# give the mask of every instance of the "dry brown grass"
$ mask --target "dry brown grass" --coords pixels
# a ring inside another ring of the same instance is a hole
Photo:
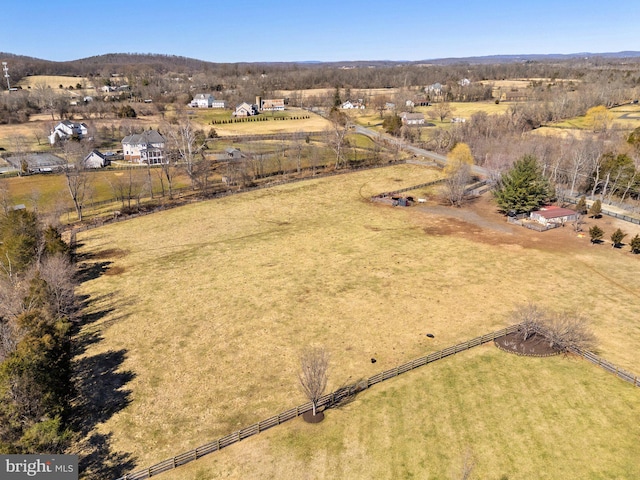
[[[35,75],[25,77],[20,80],[17,85],[23,88],[34,88],[39,85],[45,85],[50,88],[56,90],[60,90],[59,86],[62,85],[65,89],[71,85],[75,90],[77,84],[79,83],[88,87],[92,87],[93,83],[86,77],[63,76],[57,75]]]
[[[603,356],[630,370],[636,370],[640,333],[631,323],[640,313],[640,290],[637,286],[638,259],[610,248],[588,247],[588,240],[568,237],[566,247],[545,246],[546,233],[524,232],[534,240],[522,243],[519,231],[485,230],[464,222],[448,223],[445,217],[415,208],[404,209],[369,203],[370,195],[428,181],[439,173],[422,167],[406,165],[281,186],[181,208],[79,234],[83,252],[104,252],[117,247],[119,254],[107,259],[120,275],[104,275],[81,285],[80,292],[93,300],[87,313],[105,312],[103,317],[84,331],[98,331],[103,339],[87,348],[86,357],[123,348],[127,358],[119,369],[133,371],[136,377],[123,388],[132,390],[132,403],[96,429],[112,435],[113,449],[132,453],[142,467],[216,438],[304,401],[297,384],[298,356],[305,344],[325,346],[332,356],[329,389],[505,325],[513,308],[530,300],[548,308],[581,311],[591,317]],[[435,333],[435,340],[425,337],[426,332]]]

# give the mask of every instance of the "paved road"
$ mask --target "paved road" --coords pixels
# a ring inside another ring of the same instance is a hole
[[[447,157],[431,151],[414,146],[390,135],[372,130],[358,125],[355,125],[355,132],[366,136],[370,138],[374,141],[397,145],[406,151],[413,153],[418,159],[423,158],[431,161],[442,167],[446,166],[447,162]],[[487,178],[489,175],[487,170],[478,166],[473,166],[472,171],[473,174],[481,177]]]

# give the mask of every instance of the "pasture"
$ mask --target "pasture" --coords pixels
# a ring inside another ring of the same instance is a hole
[[[356,479],[389,478],[460,479],[465,461],[474,465],[471,479],[498,479],[635,478],[640,476],[636,453],[640,424],[629,420],[638,415],[640,400],[639,390],[582,361],[560,357],[540,358],[519,357],[502,352],[488,344],[383,383],[359,395],[351,404],[325,412],[325,421],[314,426],[297,419],[162,475],[168,480],[240,478],[247,479],[278,478],[343,478]],[[290,473],[308,472],[307,476]]]
[[[331,354],[329,390],[511,323],[510,312],[529,301],[550,309],[586,313],[599,340],[599,354],[623,368],[636,372],[640,333],[634,322],[640,312],[637,257],[625,252],[595,245],[565,229],[539,233],[508,224],[489,206],[463,218],[452,217],[435,203],[410,209],[370,203],[369,196],[437,179],[439,172],[415,165],[402,165],[286,185],[192,205],[79,233],[81,268],[93,272],[78,290],[88,298],[87,314],[91,320],[77,336],[88,344],[77,360],[86,362],[116,354],[122,360],[111,369],[129,379],[114,392],[101,385],[100,398],[130,398],[130,403],[112,403],[113,412],[94,431],[109,435],[113,451],[129,453],[139,468],[160,461],[304,402],[297,380],[299,354],[305,345],[324,345]],[[449,373],[438,374],[432,367],[401,380],[382,387],[388,399],[416,406],[426,424],[407,420],[385,400],[380,390],[372,390],[345,410],[329,413],[326,454],[316,456],[307,449],[310,439],[295,447],[294,434],[308,427],[285,425],[256,438],[269,444],[250,452],[252,459],[296,467],[308,460],[338,473],[368,457],[364,440],[376,422],[396,432],[409,427],[422,442],[442,439],[435,459],[405,457],[402,446],[384,434],[373,455],[385,444],[395,462],[377,461],[375,469],[397,464],[398,471],[441,472],[457,460],[452,452],[473,442],[474,434],[487,437],[477,455],[485,459],[503,455],[505,474],[524,454],[552,464],[541,439],[553,436],[534,424],[534,438],[512,423],[508,408],[486,406],[460,393],[458,411],[447,405],[452,378],[462,378],[481,398],[516,403],[521,419],[533,411],[536,419],[577,408],[582,415],[571,420],[586,432],[600,425],[619,425],[624,412],[638,415],[637,391],[628,394],[617,380],[603,377],[594,367],[568,359],[504,359],[498,351],[471,353],[470,373],[491,365],[484,373],[467,375],[462,356],[437,366]],[[601,408],[587,400],[602,384],[621,397]],[[340,439],[351,415],[369,419],[362,427],[347,430],[362,441],[353,445]],[[462,420],[451,418],[461,412],[475,421],[487,414],[490,421],[459,430]],[[515,396],[495,370],[514,372]],[[624,458],[631,432],[623,435],[615,447]],[[504,451],[511,430],[518,434],[514,453]],[[539,405],[528,390],[535,387],[548,396]],[[603,408],[618,411],[609,421],[601,417]],[[564,370],[578,379],[567,385]],[[560,468],[572,469],[575,455]],[[608,455],[607,463],[625,469]]]

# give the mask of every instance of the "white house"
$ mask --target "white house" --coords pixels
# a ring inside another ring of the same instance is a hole
[[[82,123],[75,123],[68,120],[64,120],[55,126],[48,138],[51,145],[53,145],[60,140],[65,140],[75,136],[80,139],[85,137],[88,133],[88,128],[86,124]]]
[[[365,107],[364,103],[362,99],[357,99],[359,100],[355,101],[348,100],[342,104],[341,104],[340,108],[343,109],[365,109]]]
[[[103,154],[95,149],[84,158],[83,163],[84,167],[92,169],[102,168],[107,166],[111,163],[109,159]]]
[[[129,135],[122,140],[122,144],[124,160],[135,163],[156,164],[164,163],[164,154],[165,140],[160,133],[154,130],[149,130],[139,134]]]
[[[414,113],[402,112],[400,116],[403,124],[411,126],[416,125],[424,125],[425,121],[424,114],[422,113]]]
[[[214,100],[214,95],[206,93],[199,93],[194,96],[193,100],[189,104],[190,107],[199,108],[210,108]]]
[[[258,114],[258,109],[257,105],[253,105],[246,102],[243,102],[237,106],[235,110],[232,114],[232,116],[237,117],[246,117],[256,115]]]
[[[442,95],[443,91],[443,85],[437,82],[435,83],[430,85],[426,87],[425,88],[425,93],[432,95],[438,96]]]
[[[200,93],[195,95],[193,99],[189,104],[190,107],[197,108],[224,108],[227,106],[223,100],[216,100],[212,94],[204,93]]]

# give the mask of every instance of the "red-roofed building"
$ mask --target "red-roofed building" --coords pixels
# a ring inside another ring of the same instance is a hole
[[[577,218],[577,212],[573,210],[556,206],[545,206],[536,211],[531,212],[530,217],[531,219],[544,225],[557,224],[564,224],[567,222],[575,221]]]

